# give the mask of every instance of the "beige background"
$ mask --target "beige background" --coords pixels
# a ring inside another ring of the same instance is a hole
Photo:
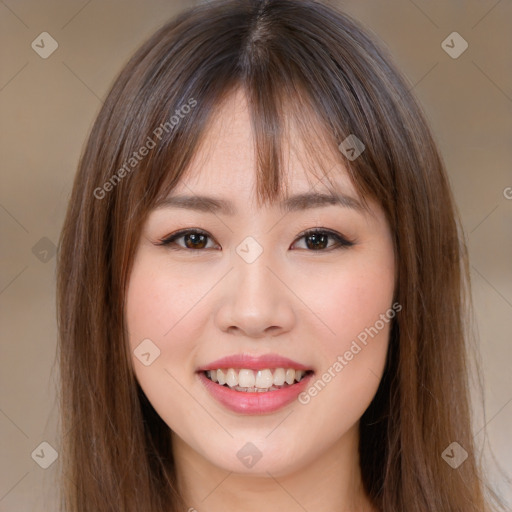
[[[54,365],[56,341],[55,300],[55,258],[50,250],[57,242],[79,155],[94,118],[115,75],[137,47],[167,19],[190,3],[183,0],[120,1],[0,0],[0,109],[2,182],[0,204],[2,262],[0,278],[1,337],[0,410],[0,512],[57,510],[53,500],[58,461],[44,471],[30,456],[43,440],[57,447],[56,369]],[[382,39],[395,57],[424,106],[445,159],[470,245],[474,294],[485,382],[485,418],[476,418],[475,439],[485,458],[490,458],[490,446],[507,475],[512,475],[512,378],[510,373],[512,313],[512,69],[509,52],[512,47],[512,3],[506,0],[450,1],[395,0],[391,2],[350,0],[340,4]],[[454,60],[441,48],[441,42],[455,30],[470,44],[461,56]],[[42,59],[30,46],[43,31],[49,32],[60,46],[48,59]],[[488,471],[497,488],[512,500],[506,481],[491,461]]]

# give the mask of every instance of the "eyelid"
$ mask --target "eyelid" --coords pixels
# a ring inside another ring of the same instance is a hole
[[[162,246],[170,245],[174,240],[179,238],[190,233],[200,234],[204,235],[210,239],[214,240],[214,238],[211,234],[206,231],[199,228],[185,228],[177,231],[166,236],[158,241],[155,245]],[[178,247],[181,249],[190,251],[194,251],[194,249],[189,249],[182,247]],[[198,250],[194,252],[201,252]]]
[[[316,233],[325,234],[329,235],[331,238],[335,239],[337,243],[330,247],[331,248],[316,251],[310,250],[307,252],[328,252],[335,249],[341,249],[348,248],[356,244],[356,240],[352,240],[340,233],[331,229],[327,228],[319,227],[309,228],[298,234],[296,240],[292,245],[297,241],[303,238],[308,235],[311,235]]]
[[[316,234],[316,233],[325,234],[336,240],[336,244],[326,249],[316,250],[305,250],[308,252],[330,252],[331,250],[338,249],[348,248],[356,244],[357,240],[352,240],[332,229],[320,227],[316,227],[312,228],[309,228],[298,234],[292,246],[298,241],[306,236]],[[213,236],[205,230],[198,228],[184,228],[170,234],[156,242],[155,245],[160,246],[168,246],[176,240],[190,233],[201,234],[214,241],[215,240]],[[207,249],[189,249],[185,247],[178,246],[178,249],[184,250],[190,252],[201,252]]]

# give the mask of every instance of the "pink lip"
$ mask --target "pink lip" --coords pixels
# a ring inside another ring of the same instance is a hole
[[[198,372],[210,370],[236,368],[239,369],[250,369],[254,370],[280,368],[292,368],[298,370],[311,370],[311,368],[285,357],[280,356],[276,354],[268,354],[260,356],[252,356],[248,354],[237,354],[219,359],[197,369]]]
[[[237,354],[219,359],[197,369],[199,378],[210,394],[219,402],[227,408],[235,412],[245,414],[263,414],[273,412],[293,402],[306,387],[313,373],[305,376],[301,381],[274,391],[262,392],[245,392],[237,391],[215,383],[206,377],[205,371],[210,370],[235,368],[240,369],[250,369],[255,370],[281,368],[290,368],[307,371],[313,369],[293,360],[276,354],[267,354],[259,356],[255,356],[248,354]]]
[[[301,381],[290,386],[285,387],[278,390],[265,392],[240,392],[218,384],[208,379],[202,370],[198,374],[200,380],[211,395],[215,399],[227,408],[237,413],[254,415],[271,413],[293,402],[301,392],[305,390],[314,374],[312,373],[303,377]],[[290,367],[295,367],[295,362]],[[226,367],[220,364],[220,368]],[[217,364],[221,360],[214,362]],[[269,368],[268,364],[265,368]]]

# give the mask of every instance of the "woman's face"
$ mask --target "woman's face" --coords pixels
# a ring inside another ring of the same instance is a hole
[[[337,193],[347,197],[335,204],[295,199],[287,210],[276,203],[262,209],[255,206],[255,164],[250,120],[244,97],[237,93],[224,105],[187,174],[167,199],[190,195],[195,202],[167,202],[151,212],[143,229],[130,278],[125,311],[135,376],[152,405],[173,432],[174,451],[228,471],[279,476],[295,471],[327,454],[348,448],[357,454],[357,423],[378,389],[386,358],[394,287],[394,258],[391,234],[382,210],[371,201],[372,215],[359,208],[356,193],[340,163],[332,171]],[[329,194],[328,183],[309,176],[294,153],[290,151],[287,162],[290,198],[300,194]],[[164,246],[160,241],[185,228],[194,232],[179,236]],[[218,208],[199,199],[206,195],[227,208]],[[307,231],[320,228],[321,233],[303,235]]]

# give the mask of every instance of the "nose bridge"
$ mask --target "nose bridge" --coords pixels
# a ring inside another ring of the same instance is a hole
[[[282,285],[274,273],[280,273],[276,267],[276,259],[270,248],[266,249],[263,245],[253,237],[246,237],[235,249],[232,255],[232,264],[233,270],[224,290],[220,308],[217,312],[217,321],[220,328],[226,331],[237,329],[252,337],[260,337],[266,335],[270,331],[290,329],[294,319],[292,304],[286,287]]]
[[[236,247],[233,261],[235,277],[237,285],[236,292],[243,298],[249,299],[249,301],[256,299],[264,304],[271,304],[277,291],[276,279],[270,269],[275,265],[275,259],[270,248],[265,248],[264,243],[249,235]]]

